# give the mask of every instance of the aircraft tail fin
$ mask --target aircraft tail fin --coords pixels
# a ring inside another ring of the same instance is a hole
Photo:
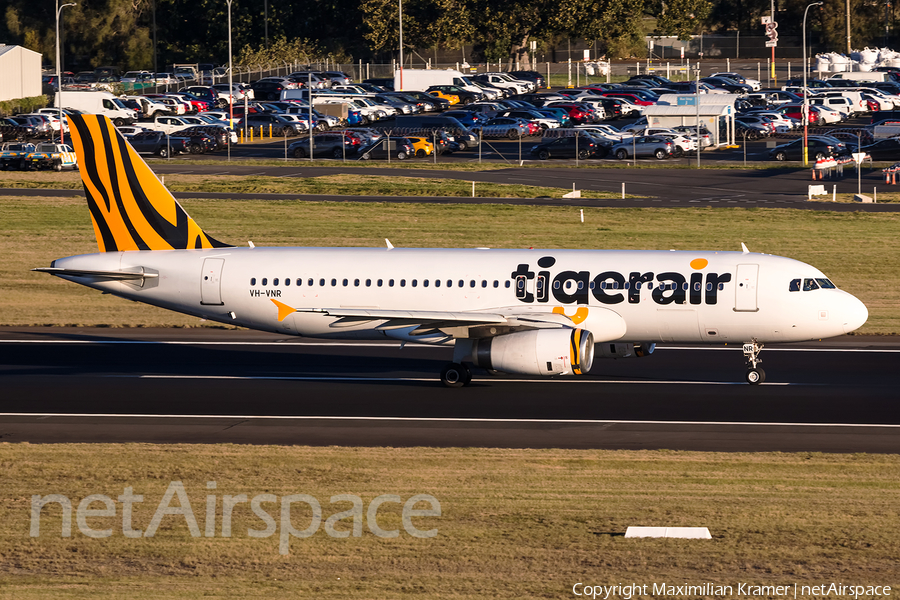
[[[138,154],[116,129],[108,118],[102,115],[69,115],[68,120],[98,245],[100,251],[195,249],[225,247],[230,245],[218,241],[206,234],[184,210]]]

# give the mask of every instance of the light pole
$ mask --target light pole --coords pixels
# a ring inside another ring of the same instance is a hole
[[[775,70],[775,46],[773,45],[771,49],[771,77],[777,88],[777,82]],[[775,5],[774,0],[771,0],[771,21],[773,24],[777,23],[775,13]]]
[[[803,162],[804,166],[808,166],[808,133],[809,111],[809,102],[807,84],[807,73],[808,69],[807,64],[806,26],[808,11],[811,7],[824,4],[820,1],[809,4],[805,9],[804,14],[802,32],[803,54],[803,93],[804,97],[803,104],[802,116],[804,128],[803,145]]]
[[[403,91],[403,65],[404,61],[403,52],[403,35],[402,12],[402,0],[399,0],[399,60],[400,64],[399,69],[399,80],[400,87],[398,91]]]
[[[228,10],[228,17],[227,21],[228,31],[228,41],[229,67],[228,71],[229,75],[229,129],[234,131],[233,106],[234,101],[233,82],[233,68],[232,45],[231,11],[232,5],[232,0],[227,0]],[[231,143],[229,138],[228,151],[228,159],[230,162],[231,154]]]
[[[63,130],[64,124],[62,110],[62,98],[61,94],[62,88],[61,84],[60,49],[60,29],[59,25],[61,13],[64,8],[70,6],[76,6],[76,3],[67,3],[57,7],[56,14],[56,69],[57,101],[58,115],[60,130],[60,144],[64,143],[64,135]]]

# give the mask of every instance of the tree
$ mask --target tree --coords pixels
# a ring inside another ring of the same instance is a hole
[[[686,41],[691,39],[691,35],[695,33],[711,12],[712,3],[707,0],[664,0],[661,4],[661,10],[657,20],[657,34],[668,36],[676,36],[679,40]]]

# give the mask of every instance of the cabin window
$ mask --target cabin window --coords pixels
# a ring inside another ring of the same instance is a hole
[[[325,286],[325,280],[326,279],[322,278],[319,281],[319,285],[321,286]]]
[[[510,282],[511,281],[507,280],[505,282],[505,287],[508,288],[510,287]]]
[[[687,290],[689,289],[689,284],[686,282],[685,281],[682,285],[682,289],[686,291]]]
[[[481,285],[482,288],[486,288],[488,284],[489,283],[485,280],[482,280]]]
[[[285,278],[284,282],[285,286],[290,286],[291,281],[289,278]]]
[[[458,283],[458,287],[464,287],[464,282],[463,280],[459,280]]]
[[[278,286],[279,284],[279,278],[274,278],[273,281],[273,286]]]
[[[702,287],[700,282],[695,282],[693,287],[695,291],[701,291],[701,289]]]
[[[810,291],[814,290],[819,289],[819,285],[817,284],[815,279],[804,279],[803,284],[803,291]]]
[[[367,279],[365,283],[366,287],[371,287],[371,279]]]
[[[434,283],[435,287],[440,287],[441,284],[441,280],[438,279],[437,281],[436,279]]]
[[[267,285],[267,278],[263,278],[261,282],[262,285],[265,286]]]
[[[411,282],[412,287],[417,287],[417,280],[415,279],[414,278]]]
[[[393,287],[394,285],[394,281],[395,280],[391,279],[389,281],[389,287]]]
[[[571,280],[567,280],[565,283],[565,287],[567,290],[572,288],[572,282]]]
[[[448,279],[446,282],[446,287],[452,287],[453,283],[452,280]]]
[[[517,289],[521,290],[524,289],[525,285],[525,280],[523,279],[518,279],[517,282]]]
[[[553,288],[558,290],[559,288],[560,290],[560,283],[558,280],[553,282]]]
[[[623,286],[623,289],[627,289],[626,290],[630,289],[630,282],[625,282]]]
[[[302,286],[303,282],[304,281],[300,278],[299,277],[296,281],[296,285],[298,286]],[[310,280],[310,285],[312,284],[312,280]]]
[[[836,287],[829,279],[821,278],[817,278],[816,280],[819,284],[821,288],[826,289],[836,289]]]
[[[706,285],[706,290],[708,291],[712,291],[713,288],[713,284],[710,282],[709,281]]]
[[[383,281],[382,279],[378,279],[377,281],[377,285],[378,287],[382,287],[383,285]]]
[[[255,286],[256,284],[256,278],[251,278],[250,280],[250,284],[251,286]]]
[[[401,279],[400,282],[400,287],[405,287],[406,283],[406,281],[405,279]]]
[[[641,288],[641,282],[639,281],[637,282],[635,282],[634,289],[636,290],[640,290]]]
[[[357,287],[360,285],[360,280],[358,279],[354,279],[354,286]]]
[[[473,288],[476,286],[476,281],[474,280],[470,280],[470,287]]]
[[[498,288],[499,286],[499,282],[498,280],[494,280],[493,282],[493,286],[494,288]]]
[[[724,283],[719,283],[718,285],[718,289],[719,291],[723,291],[725,286],[724,287]]]
[[[331,281],[331,286],[333,287],[337,286],[337,280],[333,278]]]
[[[346,278],[342,280],[342,284],[344,287],[348,286],[348,278],[347,280]]]

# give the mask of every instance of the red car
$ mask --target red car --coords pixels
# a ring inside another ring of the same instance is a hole
[[[566,111],[568,115],[575,123],[580,124],[591,122],[591,116],[585,109],[576,103],[558,102],[554,102],[547,105],[548,108],[561,108]]]
[[[802,104],[784,104],[776,110],[784,115],[784,116],[796,119],[802,123]],[[816,112],[811,105],[808,117],[809,124],[816,125],[820,123],[820,117],[817,111]]]
[[[599,95],[611,98],[624,98],[630,101],[634,104],[642,106],[646,106],[653,105],[653,102],[642,99],[638,95],[626,92],[622,92],[606,91]]]

